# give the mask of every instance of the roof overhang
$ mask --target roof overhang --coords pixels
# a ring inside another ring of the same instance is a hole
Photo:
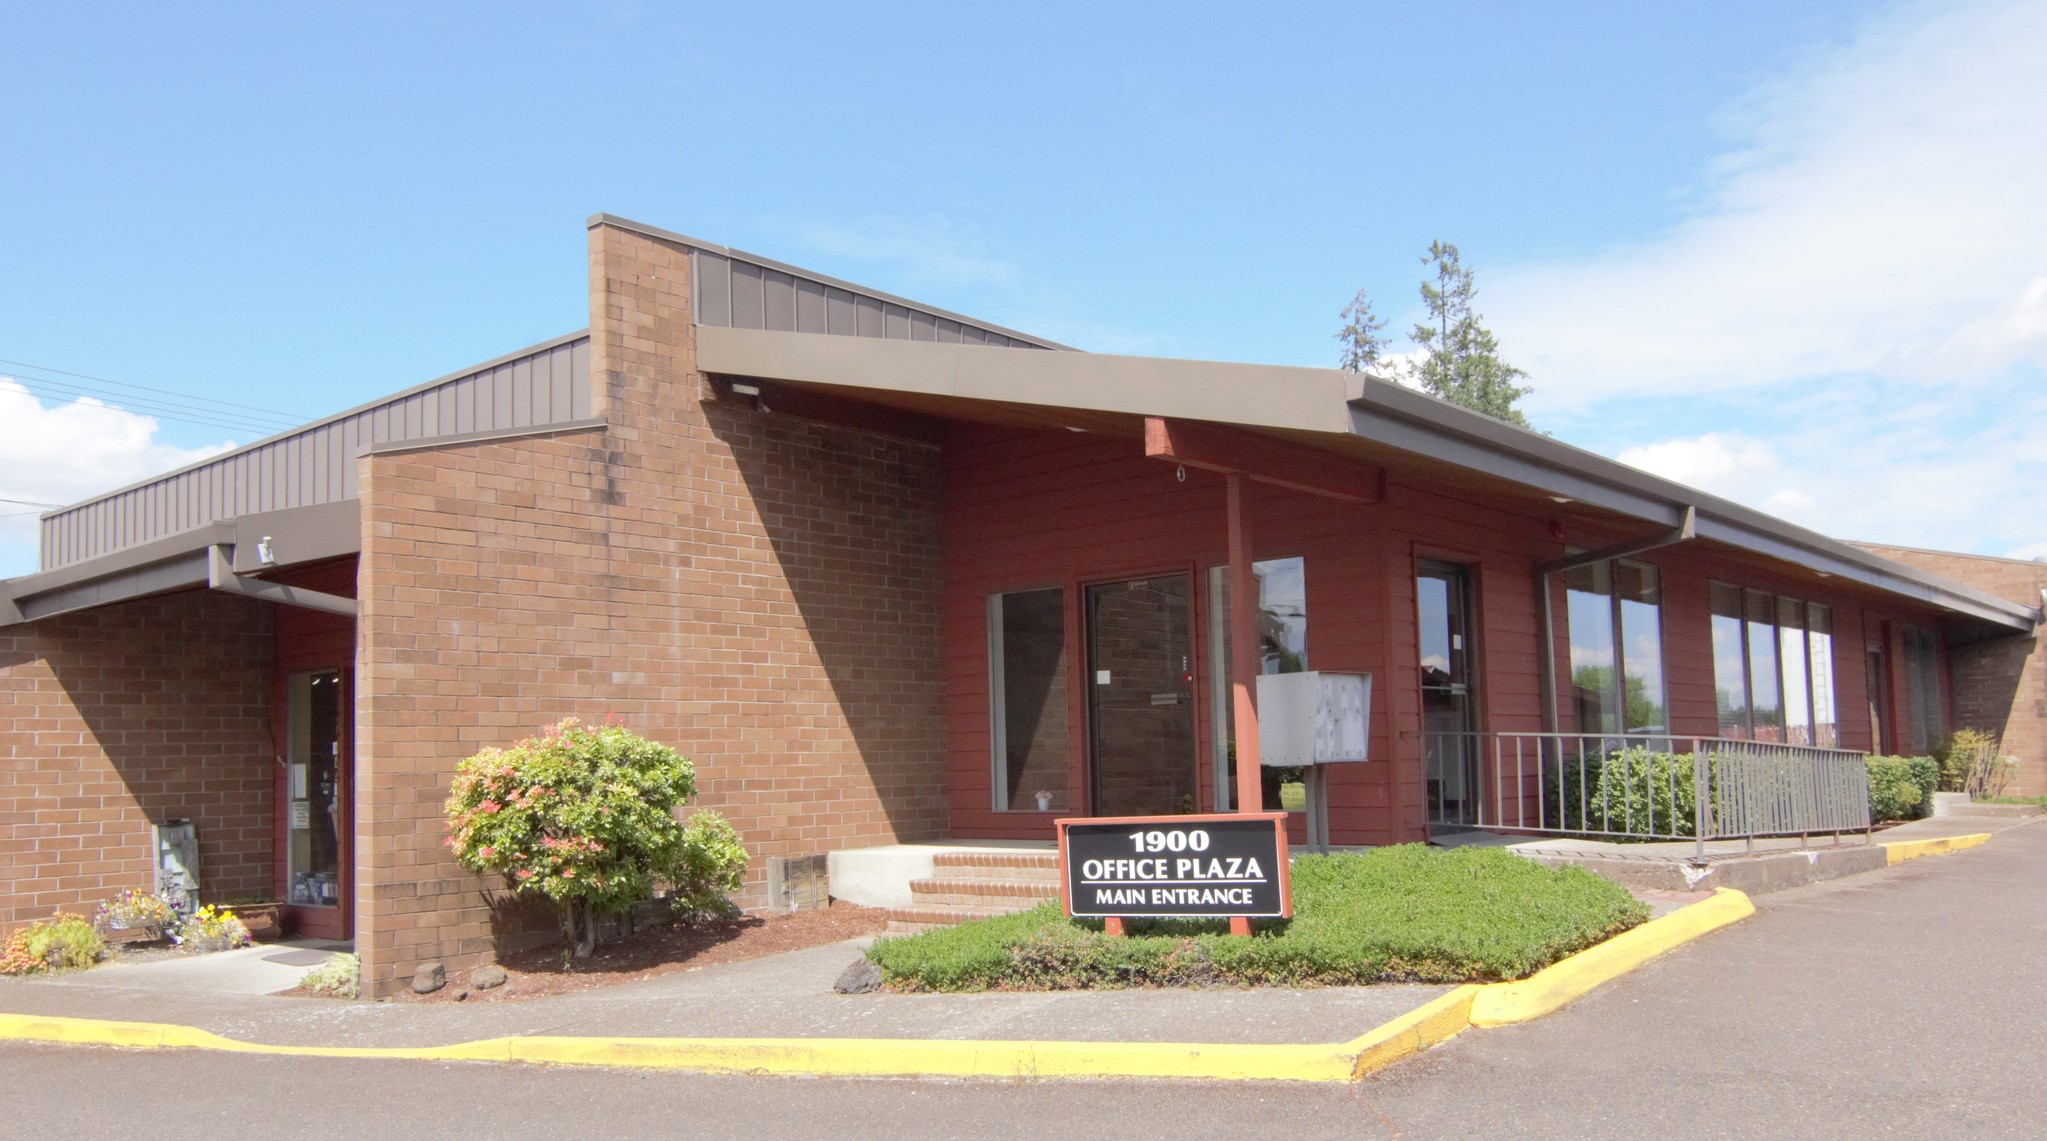
[[[248,515],[204,526],[53,570],[0,582],[0,627],[175,591],[213,587],[258,596],[260,592],[225,581],[221,575],[248,576],[358,553],[361,545],[359,500],[350,500]]]
[[[1968,621],[1977,634],[2030,633],[2042,619],[2041,611],[1899,564],[1826,536],[1390,382],[1336,370],[1078,353],[1025,353],[974,346],[698,326],[697,364],[705,373],[820,386],[937,414],[959,401],[1198,421],[1272,434],[1369,463],[1399,452],[1517,485],[1559,503],[1582,504],[1665,532],[1683,527],[1690,516],[1697,538],[1907,598]]]

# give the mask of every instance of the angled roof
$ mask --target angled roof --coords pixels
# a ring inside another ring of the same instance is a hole
[[[601,213],[588,219],[681,245],[690,251],[698,362],[703,371],[834,391],[911,412],[942,416],[992,408],[1035,409],[1050,422],[1160,417],[1232,426],[1307,449],[1386,467],[1466,476],[1612,522],[1631,520],[1668,530],[1695,516],[1697,538],[1935,606],[1984,630],[2031,631],[2040,612],[1384,380],[1335,370],[1094,354],[769,259]],[[355,458],[366,451],[592,426],[586,330],[535,346],[44,516],[42,571],[0,584],[0,623],[13,599],[22,619],[204,581],[203,550],[258,527],[304,533],[307,549],[340,553],[354,497]]]
[[[730,328],[699,328],[696,359],[703,371],[841,389],[910,411],[942,416],[972,403],[1212,422],[1255,431],[1307,447],[1378,464],[1408,460],[1430,469],[1450,467],[1523,487],[1553,503],[1583,505],[1611,516],[1674,530],[1693,511],[1699,538],[1882,590],[2006,631],[2031,631],[2041,613],[1993,595],[1890,560],[1827,536],[1378,378],[1336,370],[1077,353],[1046,356],[991,352],[980,347],[869,340],[848,344],[809,335]]]

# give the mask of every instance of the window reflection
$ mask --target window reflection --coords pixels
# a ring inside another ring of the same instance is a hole
[[[1252,570],[1258,588],[1256,622],[1261,674],[1281,674],[1307,671],[1306,638],[1305,561],[1301,556],[1254,562]],[[1215,789],[1213,802],[1219,812],[1228,810],[1234,802],[1236,765],[1235,760],[1234,704],[1231,690],[1228,567],[1212,567],[1209,576],[1209,640],[1211,648],[1211,726]],[[1305,806],[1305,784],[1301,769],[1267,767],[1261,772],[1265,811],[1303,811]]]

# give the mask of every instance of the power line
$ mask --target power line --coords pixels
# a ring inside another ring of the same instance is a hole
[[[91,397],[132,413],[209,427],[268,435],[294,428],[310,419],[285,412],[108,379],[26,362],[0,359],[0,365],[52,375],[15,375],[12,379],[37,396],[57,399]],[[100,385],[159,396],[137,396]],[[60,376],[74,378],[70,380],[53,379]]]
[[[50,509],[55,509],[65,505],[4,497],[0,497],[0,503],[10,504]]]
[[[109,406],[138,414],[187,423],[244,432],[251,431],[266,435],[294,427],[303,422],[261,418],[161,401],[131,397],[39,377],[18,375],[9,377],[32,394],[58,399],[88,397],[101,400]]]
[[[300,414],[218,400],[165,389],[155,388],[13,360],[0,359],[0,365],[6,365],[132,389],[168,395],[183,400],[260,413],[297,424],[312,418]]]

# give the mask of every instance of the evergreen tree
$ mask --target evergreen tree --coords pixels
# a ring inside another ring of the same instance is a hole
[[[1380,362],[1386,342],[1379,334],[1385,325],[1384,320],[1375,316],[1366,291],[1361,289],[1340,315],[1347,323],[1336,336],[1343,346],[1339,366],[1343,370],[1356,373],[1370,371]]]
[[[1386,341],[1380,334],[1386,322],[1374,315],[1366,290],[1360,290],[1341,314],[1346,323],[1335,336],[1343,346],[1338,367],[1351,372],[1379,372],[1454,403],[1524,428],[1531,425],[1514,404],[1533,389],[1520,383],[1527,374],[1501,360],[1495,335],[1481,325],[1471,305],[1476,293],[1473,271],[1462,267],[1457,246],[1436,240],[1421,261],[1435,267],[1434,282],[1424,280],[1419,287],[1429,320],[1415,325],[1409,336],[1424,353],[1418,365],[1385,358]]]
[[[1430,320],[1415,326],[1409,336],[1426,353],[1415,375],[1424,390],[1449,401],[1522,427],[1531,426],[1513,404],[1532,389],[1519,383],[1527,373],[1500,360],[1496,337],[1481,324],[1471,305],[1476,294],[1473,271],[1462,267],[1457,246],[1434,240],[1421,263],[1435,266],[1435,283],[1424,280],[1419,289]]]

